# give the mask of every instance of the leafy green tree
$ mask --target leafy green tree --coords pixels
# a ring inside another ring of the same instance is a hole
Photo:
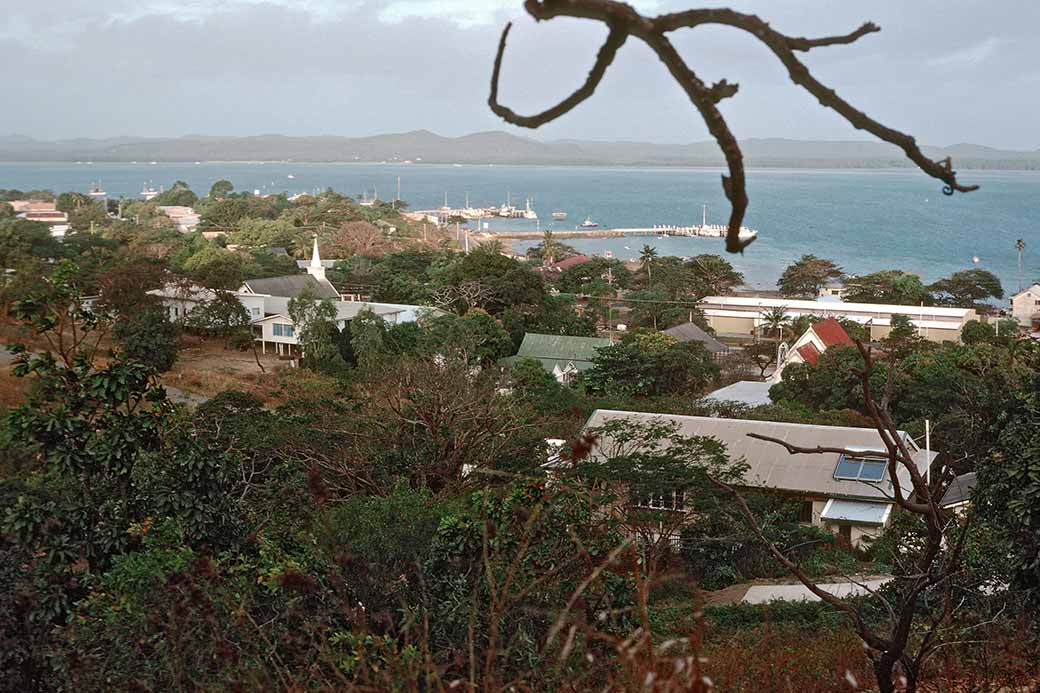
[[[676,304],[667,293],[658,288],[653,290],[630,291],[625,296],[631,309],[627,319],[629,324],[636,327],[651,327],[655,329],[664,329],[687,321],[691,315],[697,320],[701,314],[695,303],[692,299],[688,304]]]
[[[337,348],[336,339],[339,331],[335,322],[337,317],[335,305],[328,299],[318,299],[313,292],[307,289],[300,296],[290,299],[288,306],[289,316],[294,325],[299,345],[303,355],[303,362],[314,370],[321,370],[345,366]]]
[[[513,353],[513,345],[508,333],[493,317],[483,311],[471,310],[462,316],[446,315],[431,318],[426,321],[420,339],[420,344],[425,353],[445,357],[457,357],[467,363],[489,366],[501,358]]]
[[[918,276],[898,270],[885,270],[866,275],[849,277],[844,283],[844,300],[851,302],[909,305],[931,304],[931,295]]]
[[[947,278],[941,279],[930,286],[929,290],[936,295],[938,302],[945,304],[969,307],[991,298],[1000,299],[1005,295],[999,278],[989,271],[978,269],[971,269],[957,272]]]
[[[573,336],[596,336],[596,328],[594,320],[586,314],[578,315],[574,301],[562,296],[547,295],[538,307],[511,307],[505,310],[501,317],[503,326],[510,335],[514,345],[514,350],[519,346],[527,332]]]
[[[306,249],[307,239],[307,234],[303,233],[289,222],[284,220],[277,220],[253,218],[245,218],[237,222],[235,229],[229,235],[229,241],[236,244],[250,246],[270,246],[292,248],[302,251]]]
[[[781,295],[794,298],[815,298],[821,289],[830,281],[842,279],[845,275],[844,270],[831,260],[816,257],[811,254],[806,254],[785,269],[777,283]]]
[[[492,315],[498,315],[509,306],[524,305],[536,305],[542,301],[545,293],[541,278],[527,265],[502,255],[489,252],[479,248],[435,274],[435,282],[439,290],[446,292],[449,299],[445,304],[455,307],[460,313],[471,307],[483,308]],[[479,295],[469,299],[460,292],[465,292],[467,288],[479,289]]]
[[[178,327],[167,319],[166,311],[160,307],[149,307],[126,314],[115,322],[114,335],[119,341],[120,347],[127,358],[144,363],[158,372],[165,372],[173,366],[177,356],[177,345]]]
[[[183,317],[182,323],[185,329],[197,334],[223,339],[226,348],[247,340],[252,343],[251,326],[251,319],[247,310],[230,291],[216,291],[213,299],[201,303]]]
[[[234,186],[229,180],[222,179],[213,183],[210,189],[208,196],[215,199],[221,199],[227,197],[234,190]]]
[[[15,217],[15,214],[13,206],[7,202],[0,202],[0,221],[13,218]]]
[[[656,344],[648,350],[644,341],[639,339],[615,344],[598,349],[592,368],[583,374],[583,380],[590,389],[596,392],[625,394],[631,396],[652,396],[685,393],[697,395],[714,381],[719,371],[717,364],[700,342],[679,343],[663,348]]]
[[[744,277],[742,273],[736,271],[730,262],[718,255],[712,254],[701,254],[690,259],[688,263],[701,286],[699,293],[703,295],[717,295],[722,294],[744,283]]]
[[[1010,567],[1014,594],[1025,601],[1033,614],[1040,608],[1040,524],[1040,409],[1034,384],[1031,392],[1019,396],[1007,415],[992,452],[979,461],[977,468],[978,485],[971,498],[975,510],[1003,540],[1000,545],[1006,550],[999,558]]]
[[[63,192],[57,198],[55,204],[57,210],[64,212],[71,213],[87,207],[98,208],[97,203],[87,195],[76,192]]]
[[[976,320],[970,320],[962,327],[961,334],[961,339],[964,344],[974,344],[993,341],[996,336],[996,332],[993,326]]]
[[[178,180],[168,189],[159,194],[154,200],[156,205],[165,206],[178,206],[193,207],[198,200],[197,195],[192,191],[186,182]]]
[[[183,270],[199,283],[209,288],[233,290],[238,288],[250,272],[249,261],[241,254],[223,249],[214,245],[206,245],[186,259],[183,264]]]
[[[60,242],[52,236],[46,224],[28,220],[15,218],[7,220],[0,220],[0,265],[4,268],[16,268],[24,264],[47,258],[62,258],[62,247]]]
[[[556,284],[560,291],[571,293],[613,296],[618,289],[630,288],[632,280],[631,272],[619,260],[611,258],[594,257],[586,262],[565,269],[557,279]]]

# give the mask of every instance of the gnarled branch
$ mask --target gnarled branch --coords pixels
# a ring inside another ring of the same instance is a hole
[[[614,0],[525,0],[525,9],[535,20],[542,21],[561,16],[599,20],[611,29],[584,84],[556,106],[533,116],[521,116],[498,102],[498,88],[502,58],[511,24],[507,25],[502,35],[494,66],[489,104],[493,112],[514,125],[536,128],[563,115],[592,95],[620,47],[629,35],[640,38],[656,53],[701,115],[708,129],[725,156],[729,175],[722,177],[723,190],[731,205],[726,242],[727,252],[740,252],[755,239],[741,239],[739,235],[748,203],[743,157],[738,143],[715,104],[736,94],[738,85],[722,80],[709,87],[693,71],[680,56],[667,36],[670,31],[706,25],[723,25],[747,31],[767,46],[787,69],[790,79],[817,98],[821,105],[837,112],[853,126],[901,148],[907,157],[925,173],[945,183],[943,194],[976,190],[979,186],[959,184],[950,159],[933,161],[924,154],[912,136],[881,124],[854,107],[816,79],[795,54],[820,47],[850,44],[867,35],[881,30],[869,21],[848,34],[817,38],[789,37],[775,30],[759,17],[726,9],[699,9],[648,17],[641,15],[628,4]]]

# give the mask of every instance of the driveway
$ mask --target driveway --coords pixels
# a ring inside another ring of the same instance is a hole
[[[820,601],[820,598],[811,592],[803,584],[753,585],[748,588],[741,601],[744,603],[759,604],[767,603],[771,601]],[[865,595],[892,580],[892,576],[852,576],[850,581],[826,583],[820,583],[818,586],[840,598]]]

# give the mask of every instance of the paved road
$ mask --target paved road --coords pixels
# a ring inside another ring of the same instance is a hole
[[[760,604],[776,600],[783,601],[821,601],[802,584],[784,584],[782,585],[754,585],[749,587],[741,601],[745,603]],[[868,593],[867,588],[874,591],[891,580],[891,576],[853,576],[858,584],[851,582],[827,583],[819,584],[819,587],[839,597],[860,596]]]
[[[170,386],[166,386],[167,396],[172,402],[192,406],[196,406],[207,401],[208,397],[185,391],[175,387]],[[14,360],[14,355],[5,347],[0,347],[0,367],[8,367]]]

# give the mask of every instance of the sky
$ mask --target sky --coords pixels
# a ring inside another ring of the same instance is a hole
[[[515,21],[504,63],[500,95],[502,102],[525,114],[550,106],[581,83],[607,31],[599,22],[563,18],[537,24],[522,11],[522,0],[49,0],[7,4],[0,16],[0,72],[5,98],[0,113],[0,132],[53,140],[80,137],[279,134],[357,136],[425,129],[451,137],[485,130],[504,130],[545,140],[566,139],[689,142],[708,138],[700,117],[654,55],[635,38],[626,42],[594,96],[572,112],[534,132],[506,125],[486,106],[491,68],[500,32],[506,21]],[[1035,39],[1040,3],[1035,0],[875,0],[868,2],[821,0],[733,0],[728,7],[758,14],[776,29],[794,36],[842,35],[870,19],[883,29],[850,46],[820,48],[802,56],[819,79],[882,123],[914,134],[924,144],[945,145],[967,142],[1012,149],[1040,148],[1040,46]],[[793,84],[775,57],[751,36],[732,29],[710,27],[676,32],[672,38],[692,69],[708,83],[723,78],[740,84],[740,93],[720,107],[738,138],[861,139],[865,137]],[[635,0],[634,5],[648,15],[701,5],[696,0]]]

